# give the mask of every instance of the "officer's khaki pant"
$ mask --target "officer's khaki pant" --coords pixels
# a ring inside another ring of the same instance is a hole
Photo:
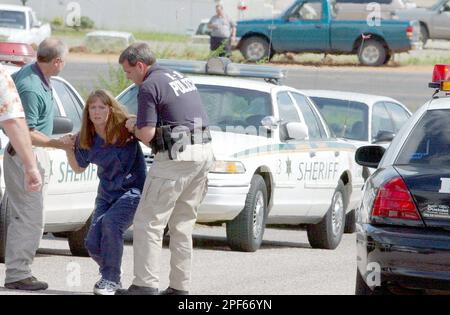
[[[5,283],[9,283],[19,281],[32,276],[30,268],[42,237],[44,224],[44,217],[43,210],[45,190],[48,184],[50,171],[50,160],[47,152],[42,148],[34,148],[34,150],[42,177],[43,185],[43,190],[39,192],[28,193],[24,188],[24,175],[22,162],[18,155],[12,156],[5,152],[4,157],[4,173],[6,189],[6,193],[8,197],[8,212],[9,223],[7,232],[7,236],[5,256],[6,274]]]
[[[170,264],[170,287],[175,289],[188,291],[191,277],[192,243],[192,233],[197,216],[197,209],[207,192],[207,175],[213,164],[211,145],[197,145],[203,148],[205,153],[204,158],[196,161],[178,161],[170,160],[167,153],[161,153],[157,154],[147,177],[140,202],[134,220],[133,246],[134,250],[134,285],[157,288],[159,287],[159,267],[164,227],[169,224],[171,257]]]

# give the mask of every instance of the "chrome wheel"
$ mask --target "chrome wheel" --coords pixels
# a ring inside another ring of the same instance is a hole
[[[339,235],[339,234],[342,229],[344,222],[344,202],[342,193],[338,190],[334,195],[331,209],[332,213],[332,229],[333,233],[335,236]]]
[[[267,55],[266,48],[261,42],[255,42],[257,41],[250,43],[247,47],[246,54],[247,59],[251,61],[257,61],[262,59]]]
[[[367,45],[369,46],[364,46],[362,54],[362,59],[364,60],[365,64],[374,64],[379,60],[380,56],[380,52],[379,50],[376,46],[372,45]]]
[[[255,200],[255,205],[253,211],[253,238],[257,240],[260,236],[262,232],[264,219],[265,212],[264,199],[263,193],[260,191],[258,191]]]

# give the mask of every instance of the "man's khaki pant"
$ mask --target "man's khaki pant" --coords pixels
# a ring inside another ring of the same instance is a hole
[[[197,209],[207,192],[207,175],[213,164],[213,158],[211,144],[195,145],[202,148],[203,155],[196,155],[203,157],[192,161],[184,161],[170,160],[166,152],[157,154],[147,177],[140,202],[134,220],[133,246],[134,250],[134,285],[157,288],[159,287],[159,267],[164,227],[168,224],[170,233],[170,250],[171,254],[170,267],[170,287],[175,289],[188,291],[191,277],[192,243],[192,233],[197,216]]]
[[[6,272],[5,283],[9,283],[19,281],[32,276],[30,268],[42,237],[44,224],[44,216],[43,209],[45,192],[49,182],[50,166],[50,160],[47,152],[42,148],[34,148],[34,150],[42,177],[43,184],[43,188],[41,192],[27,192],[24,188],[24,178],[23,165],[21,160],[17,154],[12,156],[5,151],[4,158],[4,173],[6,189],[6,193],[8,197],[8,210],[9,226],[8,224],[5,258]]]

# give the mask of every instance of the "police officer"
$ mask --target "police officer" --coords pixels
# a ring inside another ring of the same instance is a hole
[[[137,118],[128,119],[126,126],[137,138],[157,151],[153,164],[149,171],[134,220],[133,246],[134,250],[134,280],[128,290],[120,290],[115,294],[145,294],[154,295],[159,293],[159,265],[164,229],[168,223],[170,234],[170,248],[171,254],[169,287],[160,293],[169,295],[188,294],[191,274],[192,244],[192,231],[196,220],[198,207],[206,194],[207,186],[207,175],[213,164],[213,157],[208,128],[208,119],[198,91],[192,81],[178,72],[159,66],[148,45],[144,43],[135,43],[127,48],[120,56],[119,61],[128,78],[139,86]]]

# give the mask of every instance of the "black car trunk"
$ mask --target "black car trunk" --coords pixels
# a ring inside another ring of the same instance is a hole
[[[441,228],[450,230],[450,167],[442,165],[437,167],[428,165],[410,165],[406,166],[395,166],[395,168],[403,178],[406,184],[427,227]]]

